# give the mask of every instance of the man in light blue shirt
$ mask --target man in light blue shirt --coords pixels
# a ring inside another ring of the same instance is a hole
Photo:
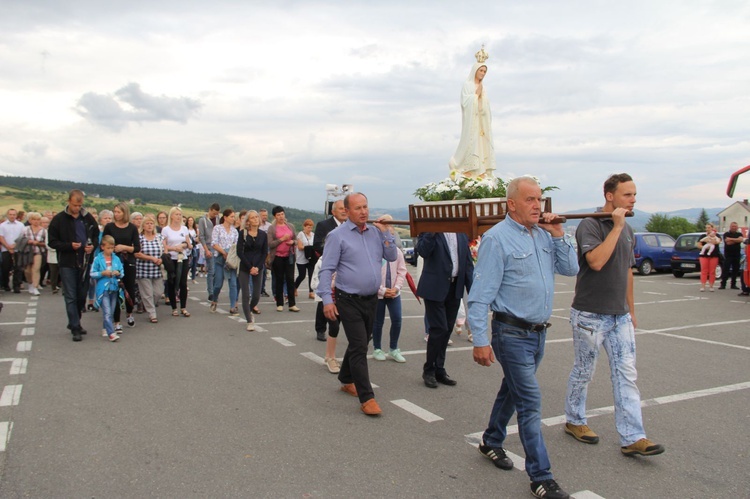
[[[368,344],[371,338],[382,277],[381,270],[382,260],[395,261],[399,250],[393,235],[382,224],[368,225],[369,211],[367,199],[362,193],[352,193],[343,200],[348,219],[337,228],[329,233],[326,239],[319,276],[319,284],[317,292],[324,304],[324,314],[328,320],[340,319],[349,343],[340,368],[338,379],[342,383],[341,390],[351,395],[359,397],[362,412],[370,416],[377,416],[382,412],[374,398],[374,393],[370,382],[367,361]],[[335,272],[335,295],[332,291],[331,284]]]
[[[543,356],[548,322],[551,315],[554,289],[554,273],[573,277],[579,270],[576,253],[572,245],[564,239],[562,224],[548,224],[556,215],[541,213],[542,192],[538,184],[532,177],[518,177],[507,186],[508,216],[483,235],[471,290],[468,299],[468,321],[474,337],[474,360],[481,365],[490,366],[496,356],[502,367],[504,375],[479,451],[499,468],[509,470],[514,466],[502,447],[507,434],[507,425],[514,412],[518,412],[519,435],[526,453],[526,470],[531,480],[531,491],[535,496],[550,499],[564,499],[569,497],[554,480],[546,448],[541,431],[541,395],[535,374]],[[491,341],[488,337],[488,313],[492,310]]]

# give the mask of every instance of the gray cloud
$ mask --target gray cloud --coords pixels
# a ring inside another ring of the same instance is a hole
[[[157,96],[144,93],[138,83],[130,83],[116,91],[113,95],[106,95],[89,92],[82,95],[77,104],[75,110],[78,114],[95,124],[116,131],[122,130],[129,122],[148,122],[171,121],[185,124],[202,106],[200,101],[185,97],[171,97],[164,95]]]

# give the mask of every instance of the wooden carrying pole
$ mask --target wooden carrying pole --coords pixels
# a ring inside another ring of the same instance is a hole
[[[433,217],[414,220],[384,220],[379,222],[375,220],[368,220],[368,223],[381,223],[385,225],[398,225],[411,227],[411,237],[415,237],[422,232],[465,232],[470,238],[474,239],[505,218],[506,213],[496,215],[462,218],[454,220],[450,217]],[[588,213],[568,214],[564,216],[558,216],[548,223],[552,224],[564,223],[569,220],[589,218],[611,218],[611,212],[597,212],[595,213]],[[630,211],[624,216],[629,217],[634,216],[634,212]],[[410,210],[411,215],[414,210]]]

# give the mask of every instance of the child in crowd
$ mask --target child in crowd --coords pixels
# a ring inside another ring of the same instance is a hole
[[[716,230],[711,230],[706,236],[698,241],[705,244],[701,250],[700,256],[704,256],[713,254],[714,249],[717,245],[721,243],[721,239],[718,236]]]
[[[120,338],[114,330],[113,314],[121,295],[119,281],[124,272],[122,263],[118,256],[114,255],[115,240],[112,236],[106,235],[102,237],[101,248],[101,253],[95,257],[91,272],[91,278],[96,279],[96,306],[101,309],[103,317],[103,336],[108,337],[111,342],[115,342]]]
[[[315,322],[315,328],[317,335],[317,339],[321,341],[326,341],[326,350],[324,363],[330,373],[337,374],[340,370],[340,364],[336,358],[336,352],[337,338],[339,331],[340,321],[336,320],[332,321],[326,318],[323,312],[323,307],[322,298],[317,294],[317,290],[319,283],[319,273],[322,263],[322,255],[315,264],[312,275],[310,284],[315,293],[314,299],[317,303],[316,317]],[[332,289],[335,284],[335,274],[334,272],[331,285]],[[326,339],[326,323],[328,326],[328,336]]]

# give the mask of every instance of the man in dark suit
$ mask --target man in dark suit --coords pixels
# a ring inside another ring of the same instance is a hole
[[[463,295],[465,288],[468,293],[471,287],[473,276],[473,262],[470,256],[468,238],[464,233],[421,233],[418,239],[415,250],[424,260],[424,266],[418,285],[417,294],[425,300],[425,315],[428,327],[428,339],[426,359],[423,369],[423,379],[426,387],[437,388],[439,383],[452,386],[458,383],[449,377],[444,367],[446,351]]]
[[[317,223],[314,233],[313,246],[317,259],[322,255],[325,241],[328,234],[347,219],[347,215],[343,200],[337,200],[332,206],[332,216],[322,221]],[[325,331],[326,331],[327,322],[323,312],[323,302],[318,302],[316,313],[315,326],[317,340],[322,341],[326,341]]]
[[[314,233],[313,246],[317,257],[320,257],[323,251],[324,242],[327,235],[347,219],[346,210],[345,211],[343,200],[336,200],[332,206],[331,212],[332,216],[322,221],[317,223]]]

